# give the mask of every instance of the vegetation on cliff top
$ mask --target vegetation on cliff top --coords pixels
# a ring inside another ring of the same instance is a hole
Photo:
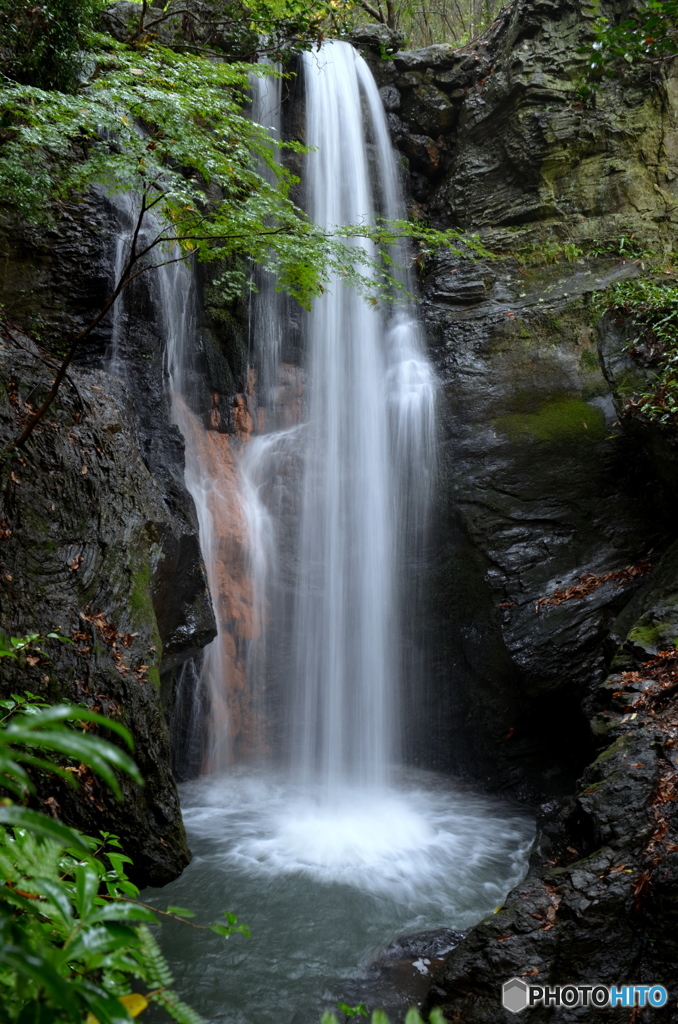
[[[673,59],[678,52],[678,0],[644,0],[630,15],[616,23],[605,17],[600,17],[595,24],[595,37],[589,57],[590,67],[593,77],[614,76],[621,62],[630,65],[650,61],[656,64]]]
[[[675,429],[678,424],[678,286],[673,282],[664,282],[647,278],[634,281],[621,282],[615,285],[606,296],[608,314],[623,324],[628,336],[627,348],[647,373],[645,383],[635,388],[633,393],[627,396],[623,412],[627,416],[641,417],[663,427]]]

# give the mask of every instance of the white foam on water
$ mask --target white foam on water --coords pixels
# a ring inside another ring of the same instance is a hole
[[[532,820],[516,808],[462,786],[443,785],[430,773],[405,773],[402,784],[380,790],[345,789],[328,800],[321,789],[305,793],[291,783],[269,775],[240,772],[187,784],[183,794],[184,815],[189,833],[214,840],[212,856],[228,861],[244,873],[269,877],[306,876],[323,885],[344,885],[417,908],[435,901],[456,927],[464,927],[493,908],[524,874],[534,829]]]

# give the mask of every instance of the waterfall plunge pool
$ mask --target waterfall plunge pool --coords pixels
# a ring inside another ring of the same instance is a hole
[[[227,910],[249,925],[252,938],[235,935],[228,939],[169,921],[163,924],[161,940],[182,997],[211,1024],[317,1024],[324,1009],[336,1009],[336,1003],[366,1001],[369,1008],[398,1006],[398,999],[371,980],[370,967],[378,953],[399,936],[440,928],[467,929],[500,904],[509,889],[523,878],[534,833],[533,818],[521,807],[480,793],[465,784],[418,770],[400,771],[390,789],[377,791],[343,789],[331,797],[296,787],[282,775],[237,768],[223,775],[203,777],[181,786],[182,803],[193,859],[181,877],[163,888],[144,891],[143,898],[161,909],[174,905],[192,908],[199,923],[210,923]]]

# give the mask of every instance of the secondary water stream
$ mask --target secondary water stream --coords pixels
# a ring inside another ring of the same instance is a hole
[[[179,263],[159,271],[158,283],[175,417],[186,439],[186,482],[198,509],[202,545],[220,633],[206,652],[201,671],[211,694],[210,742],[204,776],[182,786],[182,804],[194,859],[180,879],[149,897],[156,904],[190,906],[205,920],[233,911],[251,927],[253,938],[223,938],[170,923],[162,940],[181,990],[206,1020],[265,1024],[318,1021],[320,1009],[364,991],[373,952],[403,934],[445,927],[463,930],[495,907],[524,872],[533,823],[522,811],[452,781],[402,767],[401,743],[405,682],[410,700],[426,658],[407,641],[405,622],[416,615],[419,568],[426,554],[426,523],[435,477],[435,382],[411,303],[368,302],[336,275],[303,324],[302,365],[287,357],[285,307],[272,281],[260,275],[252,313],[252,371],[242,401],[239,440],[205,428],[188,408],[195,351],[191,274]],[[333,42],[303,59],[308,153],[304,177],[307,211],[324,228],[403,217],[396,164],[377,87],[365,62],[349,44]],[[254,114],[279,133],[280,92],[273,78],[255,87]],[[393,249],[404,287],[411,287],[407,248]],[[249,765],[233,764],[236,738],[241,748],[248,737]],[[372,256],[372,243],[355,239]]]

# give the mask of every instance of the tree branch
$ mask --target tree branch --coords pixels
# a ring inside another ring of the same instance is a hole
[[[392,30],[396,28],[396,18],[395,5],[394,0],[386,0],[387,18],[386,23],[388,27]]]
[[[372,17],[379,22],[383,24],[385,21],[384,16],[382,11],[374,6],[366,0],[359,0],[361,7]]]

